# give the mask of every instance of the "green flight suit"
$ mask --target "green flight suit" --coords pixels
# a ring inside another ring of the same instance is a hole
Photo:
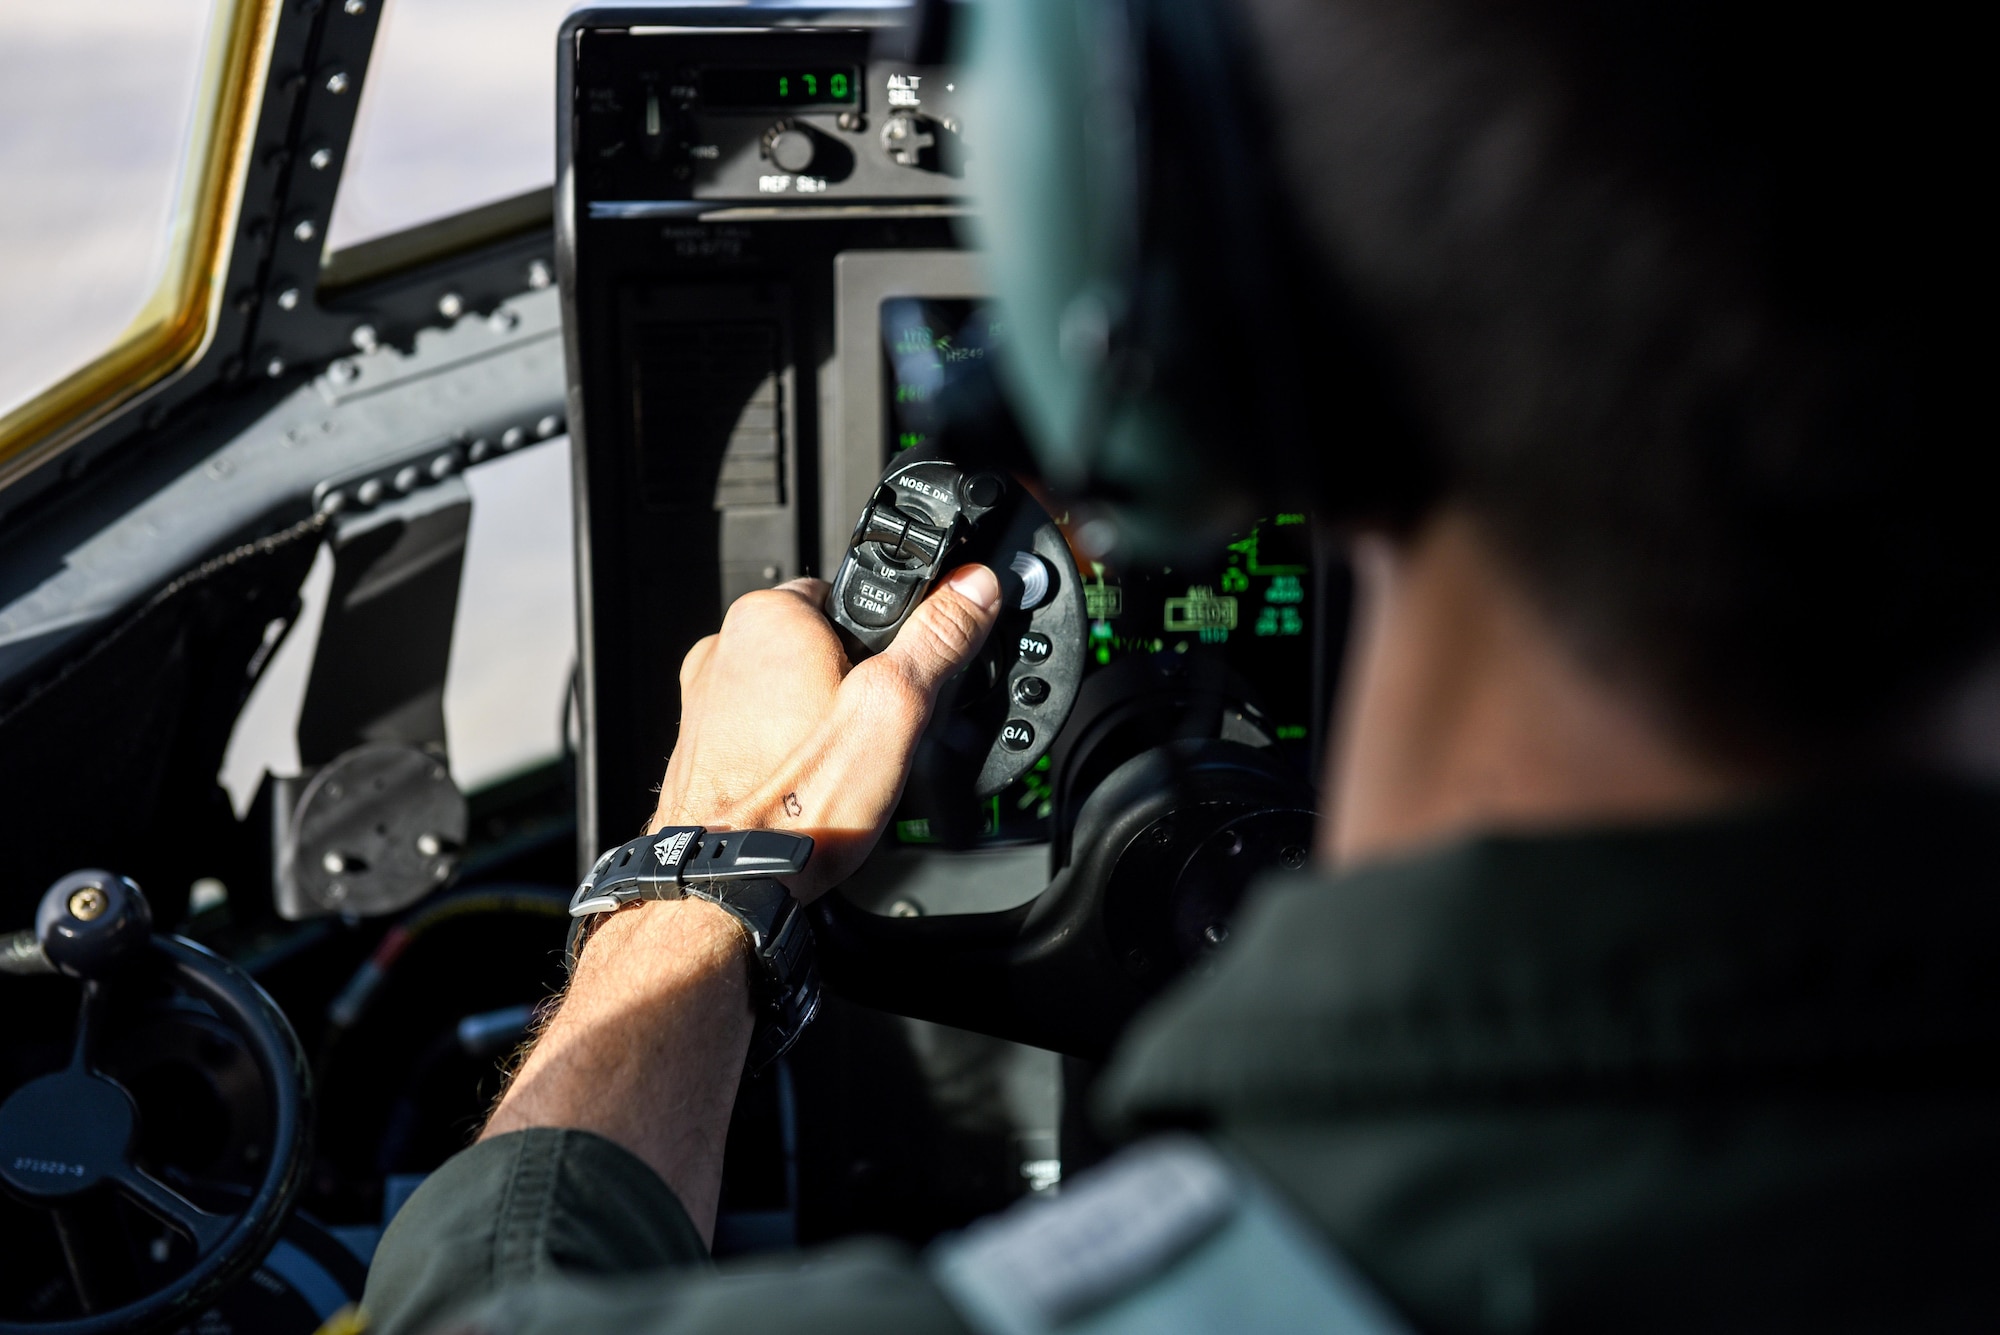
[[[1102,1088],[1101,1120],[1123,1136],[1194,1127],[1253,1173],[1416,1329],[1442,1332],[2000,1329],[2000,1287],[1986,1277],[2000,1246],[2000,790],[1915,780],[1820,793],[1699,821],[1541,837],[1482,837],[1324,880],[1301,877],[1266,884],[1212,972],[1182,984],[1134,1026]],[[364,1304],[382,1335],[437,1329],[561,1333],[789,1332],[958,1335],[971,1328],[939,1284],[937,1261],[887,1244],[854,1244],[772,1261],[712,1268],[674,1195],[630,1154],[584,1132],[531,1131],[474,1146],[436,1172],[398,1216],[379,1248]]]

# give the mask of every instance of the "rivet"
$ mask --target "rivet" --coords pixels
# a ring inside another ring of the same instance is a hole
[[[547,288],[551,285],[553,278],[550,268],[544,261],[537,259],[528,264],[526,272],[527,281],[530,288],[538,290]]]
[[[419,469],[414,465],[407,465],[396,473],[394,480],[394,485],[399,492],[408,493],[415,490],[422,479],[422,475]]]
[[[448,319],[457,319],[464,311],[464,303],[462,298],[457,292],[447,292],[439,298],[438,309],[441,315]]]
[[[344,94],[350,87],[350,78],[344,71],[336,71],[327,79],[325,87],[327,91],[335,95]]]
[[[333,158],[330,149],[322,147],[314,150],[309,156],[308,161],[310,166],[317,171],[323,171],[331,165]]]
[[[536,423],[536,436],[541,439],[549,439],[560,431],[562,424],[561,420],[558,416],[551,414],[543,417]]]
[[[480,463],[490,456],[493,451],[492,443],[486,439],[482,438],[474,440],[468,448],[468,460],[473,463]]]
[[[310,242],[317,236],[316,224],[310,219],[302,219],[295,224],[292,230],[295,239],[301,242]]]
[[[374,351],[379,345],[378,333],[371,324],[363,324],[356,327],[351,333],[351,341],[356,348],[364,353]]]
[[[373,506],[381,500],[384,489],[379,479],[369,479],[360,485],[356,493],[356,499],[362,506]]]
[[[288,311],[295,309],[299,304],[301,297],[300,291],[296,288],[286,288],[277,295],[276,302],[281,309]]]
[[[344,13],[350,16],[360,16],[366,13],[367,7],[365,0],[345,0],[343,7]]]
[[[343,872],[346,868],[346,860],[338,851],[329,851],[322,857],[322,866],[329,873],[337,875]]]
[[[508,427],[502,434],[500,442],[502,449],[511,451],[519,447],[525,441],[525,433],[521,427]]]
[[[436,834],[427,832],[418,837],[416,844],[418,852],[425,857],[437,857],[442,851],[442,842]]]
[[[228,895],[226,884],[217,877],[201,877],[191,883],[188,904],[189,914],[196,914],[219,907],[227,903]]]

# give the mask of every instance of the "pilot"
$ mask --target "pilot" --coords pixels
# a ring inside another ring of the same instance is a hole
[[[1128,1032],[1094,1112],[1128,1147],[1061,1190],[917,1253],[871,1244],[716,1273],[708,1263],[725,1130],[753,1026],[741,932],[700,901],[652,902],[607,915],[478,1141],[427,1180],[382,1239],[363,1305],[377,1332],[646,1332],[1920,1330],[2000,1328],[2000,1102],[2000,792],[1977,776],[1978,684],[2000,638],[2000,565],[1989,473],[1952,448],[1974,375],[1923,306],[1973,271],[1956,211],[1916,146],[1972,124],[1922,110],[1939,32],[1879,11],[1748,5],[1476,3],[1471,0],[1244,0],[1234,5],[1289,198],[1395,400],[1417,481],[1358,505],[1338,470],[1286,463],[1350,532],[1358,593],[1314,872],[1265,884],[1210,972],[1174,989]],[[1001,586],[976,565],[943,582],[887,652],[850,668],[812,580],[746,596],[679,667],[684,721],[658,800],[658,825],[812,828],[823,840],[794,894],[819,896],[853,870],[885,826],[936,693],[993,627]],[[1257,440],[1210,440],[1215,458],[1325,459],[1350,446],[1342,400],[1329,389],[1307,449],[1267,455]],[[992,123],[994,170],[1032,169],[1027,118]],[[1221,357],[1244,328],[1180,330]],[[998,254],[1024,216],[987,212]],[[1048,21],[1050,2],[988,7]]]

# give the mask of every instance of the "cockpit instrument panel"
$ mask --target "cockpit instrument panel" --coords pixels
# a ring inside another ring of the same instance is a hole
[[[1050,512],[1067,540],[1081,577],[1088,628],[1085,678],[1123,659],[1148,659],[1183,674],[1192,662],[1230,673],[1247,702],[1255,701],[1266,740],[1291,754],[1301,774],[1310,771],[1315,598],[1310,528],[1303,512],[1267,515],[1211,553],[1182,567],[1127,566],[1095,553],[1088,524],[1052,500]],[[972,297],[900,296],[879,301],[882,460],[935,447],[949,430],[944,406],[969,377],[984,373],[1006,339],[1005,322],[989,302]],[[992,799],[977,813],[978,843],[1005,843],[1044,837],[1052,794],[1046,764]],[[928,819],[908,815],[895,826],[896,837],[907,844],[933,842]]]
[[[580,843],[592,850],[642,826],[679,721],[673,669],[738,595],[803,575],[834,577],[856,522],[894,459],[940,449],[955,388],[992,379],[1009,334],[961,230],[969,211],[962,168],[979,144],[979,125],[964,121],[967,87],[954,67],[897,60],[866,12],[787,9],[747,27],[740,10],[691,8],[581,10],[565,24],[560,91],[570,119],[560,147],[559,250],[579,472],[576,499],[585,607],[578,683],[584,716]],[[1000,791],[940,812],[918,773],[890,837],[901,848],[1025,843],[1058,837],[1066,769],[1099,737],[1098,768],[1120,747],[1162,745],[1176,736],[1235,737],[1307,776],[1322,705],[1313,686],[1328,650],[1308,526],[1300,513],[1271,514],[1200,559],[1171,568],[1130,566],[1017,459],[1005,464],[1053,518],[1081,581],[1085,636],[1077,707],[1038,765]],[[1136,724],[1140,700],[1173,701]]]

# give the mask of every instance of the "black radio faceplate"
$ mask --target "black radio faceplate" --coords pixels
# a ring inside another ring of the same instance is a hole
[[[663,205],[699,200],[768,203],[943,199],[957,195],[963,159],[960,85],[949,70],[871,58],[869,30],[835,24],[727,31],[714,28],[714,11],[658,15],[697,22],[581,28],[574,43],[574,170],[579,209],[598,218],[660,216]]]

